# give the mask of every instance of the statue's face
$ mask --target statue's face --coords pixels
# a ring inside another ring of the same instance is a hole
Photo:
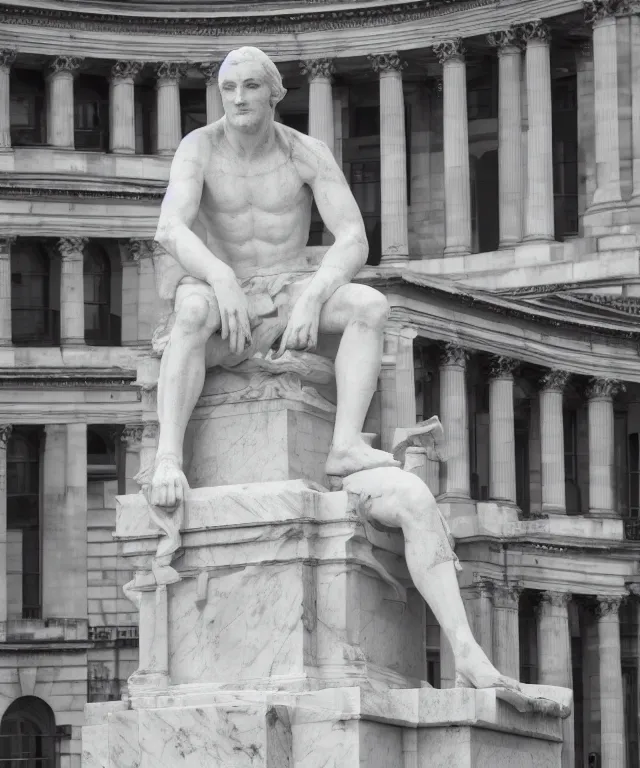
[[[273,111],[271,105],[271,89],[267,82],[264,70],[260,63],[246,59],[228,63],[220,81],[220,88],[224,110],[228,124],[238,130],[250,133],[256,130],[269,119],[273,119]]]

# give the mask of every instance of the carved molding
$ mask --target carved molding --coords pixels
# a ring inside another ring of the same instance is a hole
[[[374,71],[378,74],[388,72],[400,72],[407,67],[407,62],[401,59],[397,52],[390,52],[392,53],[376,54],[368,54],[367,57],[369,60]]]
[[[0,448],[6,448],[8,440],[11,434],[13,429],[13,425],[0,425]]]
[[[571,376],[571,373],[567,371],[557,369],[553,369],[544,374],[541,378],[541,389],[548,391],[555,391],[562,392],[566,386]]]
[[[441,366],[456,366],[465,369],[469,354],[467,350],[453,343],[445,343],[442,347],[440,355],[440,362]]]
[[[622,601],[622,596],[597,596],[597,604],[595,608],[595,616],[600,619],[610,615],[617,617]]]
[[[438,59],[439,63],[443,66],[446,62],[453,61],[464,61],[466,50],[463,39],[459,37],[437,43],[433,46],[433,50]]]
[[[17,54],[17,49],[2,49],[0,52],[0,69],[9,69],[14,62]]]
[[[197,63],[197,67],[204,76],[206,81],[206,85],[210,85],[217,82],[221,61],[205,61]]]
[[[310,81],[319,78],[323,78],[331,80],[335,72],[335,64],[333,59],[329,58],[319,58],[317,59],[303,60],[299,62],[300,70],[301,74],[307,76]]]
[[[84,61],[84,58],[71,56],[62,55],[54,58],[49,64],[50,74],[56,74],[60,72],[69,72],[73,73],[77,71]]]
[[[121,441],[126,444],[130,448],[141,443],[144,429],[144,424],[140,423],[135,424],[126,424],[120,436]]]
[[[515,26],[517,33],[525,43],[534,42],[543,42],[548,43],[551,39],[550,28],[540,19],[536,19]]]
[[[155,65],[155,72],[159,82],[178,82],[186,73],[188,66],[187,62],[162,62]]]
[[[500,55],[506,52],[510,52],[514,50],[521,51],[524,47],[524,43],[515,27],[490,33],[486,37],[488,44],[498,49],[498,54]]]
[[[134,192],[123,190],[112,191],[108,189],[100,190],[66,189],[59,189],[48,187],[37,187],[7,186],[0,184],[0,197],[5,198],[14,198],[21,199],[29,197],[46,198],[89,199],[127,200],[156,203],[161,200],[164,195],[164,191],[152,192]]]
[[[514,372],[520,363],[516,359],[505,356],[492,356],[490,362],[490,374],[492,378],[512,378]]]
[[[611,399],[621,392],[626,391],[625,385],[620,381],[616,379],[602,378],[591,378],[586,389],[586,395],[588,399]]]
[[[133,79],[141,72],[145,62],[129,60],[119,60],[111,67],[111,76],[114,81],[118,81],[128,79]]]
[[[58,250],[63,259],[82,259],[83,257],[84,248],[88,241],[88,237],[79,237],[71,236],[69,237],[63,237],[58,240]]]
[[[586,23],[593,24],[614,17],[626,15],[631,11],[632,7],[630,0],[585,0],[583,3],[584,16]]]

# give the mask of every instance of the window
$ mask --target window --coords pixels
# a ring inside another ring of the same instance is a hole
[[[577,411],[564,408],[563,413],[564,443],[565,487],[565,498],[567,515],[580,515],[582,510],[580,492],[578,481],[578,459],[577,436]]]
[[[44,78],[42,72],[12,68],[10,78],[10,118],[11,140],[12,146],[38,146],[46,143],[46,130],[45,89]]]
[[[74,89],[74,105],[75,145],[76,149],[87,150],[107,151],[109,144],[109,103],[107,82],[104,78],[85,74],[77,77]]]
[[[556,238],[562,241],[565,237],[578,234],[578,170],[577,99],[577,81],[575,75],[552,81],[553,119],[552,123],[553,147],[554,222]]]
[[[5,712],[0,725],[0,767],[5,768],[55,768],[55,720],[53,712],[47,704],[37,697],[25,696],[14,701]]]
[[[97,345],[119,344],[120,331],[118,318],[111,314],[111,269],[109,257],[100,245],[92,241],[84,250],[84,303],[85,325],[85,339],[87,343]]]
[[[88,427],[87,436],[87,459],[88,475],[91,480],[117,480],[117,459],[116,455],[121,429],[103,425],[93,425]]]
[[[59,314],[50,308],[51,285],[50,260],[44,248],[38,243],[19,240],[12,250],[11,259],[11,270],[12,340],[16,345],[42,345],[51,346],[59,343]]]

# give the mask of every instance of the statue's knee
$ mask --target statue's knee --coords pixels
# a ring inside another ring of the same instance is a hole
[[[211,310],[208,300],[203,296],[195,294],[185,298],[179,308],[176,318],[176,325],[181,332],[190,334],[197,333],[206,327]]]
[[[378,328],[384,327],[389,315],[389,305],[385,296],[380,292],[367,286],[362,286],[365,291],[363,292],[362,299],[358,306],[357,311],[359,318],[365,322],[368,326]]]

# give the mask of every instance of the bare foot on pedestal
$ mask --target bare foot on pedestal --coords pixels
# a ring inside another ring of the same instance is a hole
[[[168,454],[157,458],[150,489],[149,500],[152,505],[170,508],[175,507],[184,501],[185,494],[189,487],[188,483],[180,465],[178,457]]]
[[[332,446],[327,459],[325,469],[327,476],[344,477],[365,470],[383,467],[401,467],[400,462],[395,460],[391,453],[373,448],[359,438],[358,442],[344,449],[338,449]]]

